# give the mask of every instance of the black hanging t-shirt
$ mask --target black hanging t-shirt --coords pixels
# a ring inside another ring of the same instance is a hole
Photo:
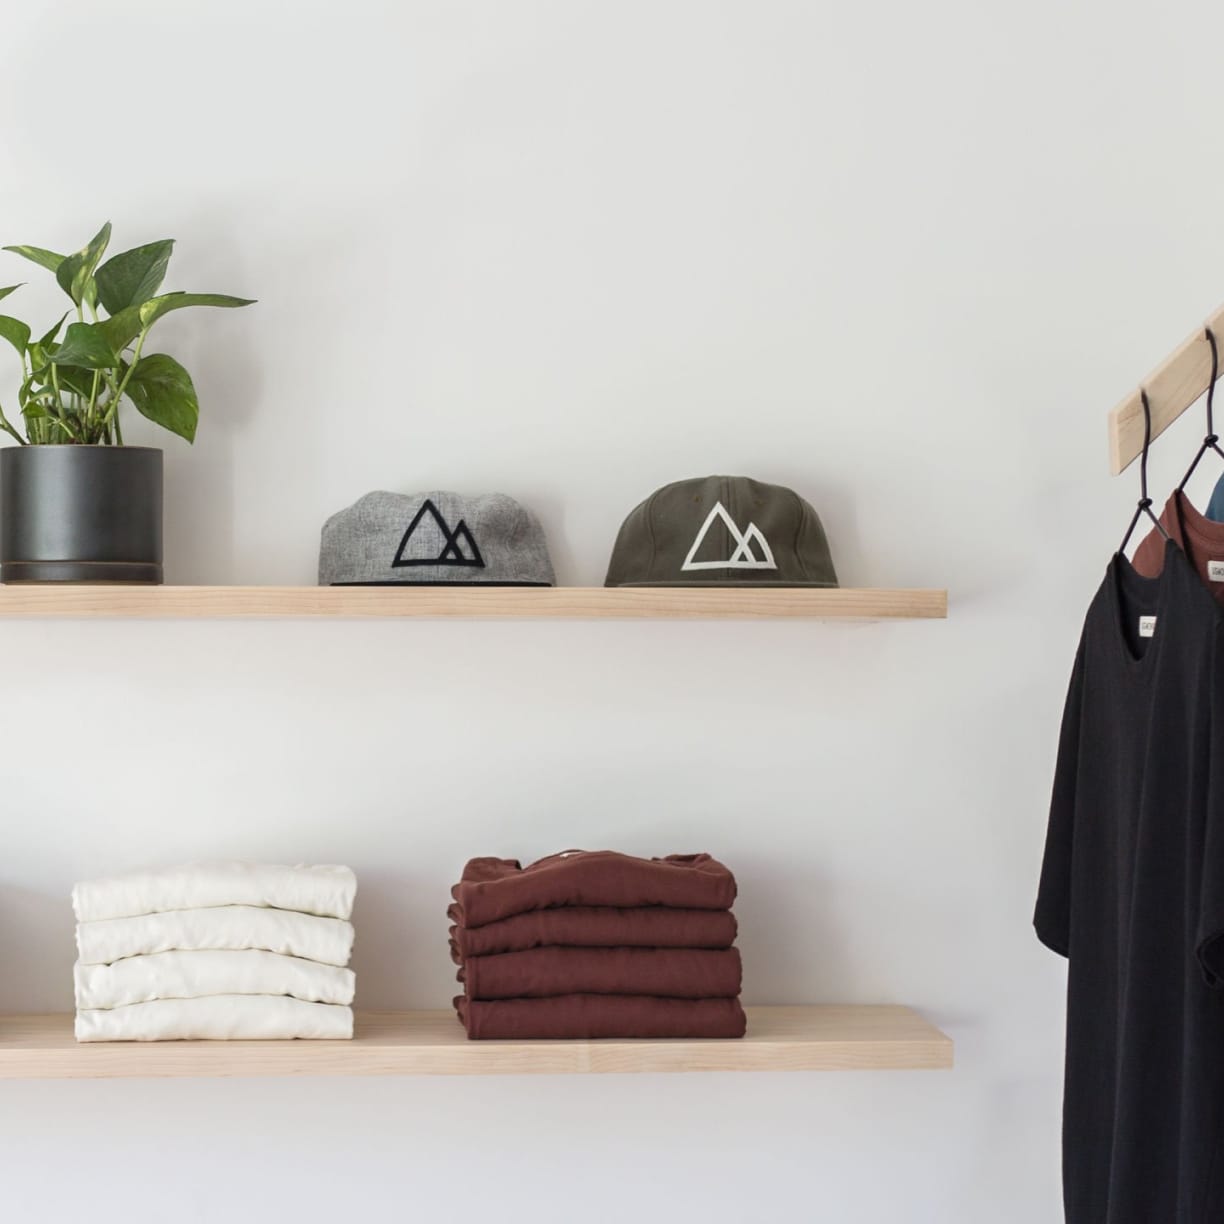
[[[1222,1224],[1224,1218],[1224,906],[1224,618],[1182,552],[1170,542],[1159,578],[1142,578],[1122,556],[1115,556],[1087,614],[1065,707],[1035,922],[1040,941],[1069,959],[1063,1142],[1064,1198],[1067,1224]]]

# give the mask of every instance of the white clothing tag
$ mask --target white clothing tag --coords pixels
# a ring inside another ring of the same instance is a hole
[[[1153,637],[1155,632],[1157,618],[1154,616],[1141,616],[1139,619],[1139,626],[1138,631],[1140,637],[1149,638]]]
[[[1207,562],[1207,572],[1209,580],[1215,582],[1219,582],[1224,581],[1224,560],[1213,560]]]

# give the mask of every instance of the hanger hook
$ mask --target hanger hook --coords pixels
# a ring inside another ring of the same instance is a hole
[[[1209,324],[1205,329],[1205,335],[1209,343],[1211,354],[1211,372],[1207,395],[1207,418],[1208,424],[1207,445],[1214,445],[1218,440],[1214,427],[1213,410],[1215,385],[1219,375],[1219,361],[1217,343],[1213,330]]]
[[[1151,500],[1148,494],[1147,467],[1148,456],[1151,443],[1151,414],[1149,398],[1145,388],[1141,387],[1140,390],[1144,421],[1144,432],[1140,466],[1141,488],[1141,497],[1138,507],[1142,510],[1151,507]]]
[[[1119,549],[1119,554],[1124,555],[1128,543],[1140,518],[1146,514],[1167,543],[1170,538],[1161,521],[1151,510],[1152,501],[1148,494],[1147,475],[1147,462],[1151,441],[1151,414],[1149,398],[1145,388],[1141,387],[1140,392],[1144,418],[1144,431],[1143,446],[1140,459],[1141,496]]]

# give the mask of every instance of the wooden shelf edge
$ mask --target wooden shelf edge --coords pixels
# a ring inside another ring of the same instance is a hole
[[[55,617],[292,619],[297,618],[398,618],[739,619],[802,618],[825,619],[944,619],[947,614],[947,591],[936,589],[840,588],[796,588],[558,587],[554,588],[470,587],[315,587],[32,585],[0,585],[0,617],[50,618]]]
[[[77,1044],[72,1036],[72,1015],[0,1015],[0,1079],[73,1079],[77,1078],[464,1075],[745,1071],[938,1070],[953,1066],[953,1041],[911,1009],[892,1005],[829,1005],[749,1008],[748,1037],[734,1041],[651,1040],[468,1042],[451,1011],[359,1012],[353,1041],[303,1041],[104,1043]]]

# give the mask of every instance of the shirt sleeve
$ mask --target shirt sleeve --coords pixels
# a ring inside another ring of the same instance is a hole
[[[1065,957],[1070,956],[1070,926],[1073,848],[1077,791],[1084,663],[1084,646],[1081,638],[1071,675],[1061,727],[1044,854],[1034,918],[1034,925],[1038,939],[1051,950]]]
[[[1211,723],[1207,740],[1209,756],[1206,810],[1203,819],[1202,860],[1196,940],[1196,953],[1205,981],[1209,987],[1218,988],[1224,983],[1224,631],[1217,627],[1215,639],[1211,682],[1210,715]]]

